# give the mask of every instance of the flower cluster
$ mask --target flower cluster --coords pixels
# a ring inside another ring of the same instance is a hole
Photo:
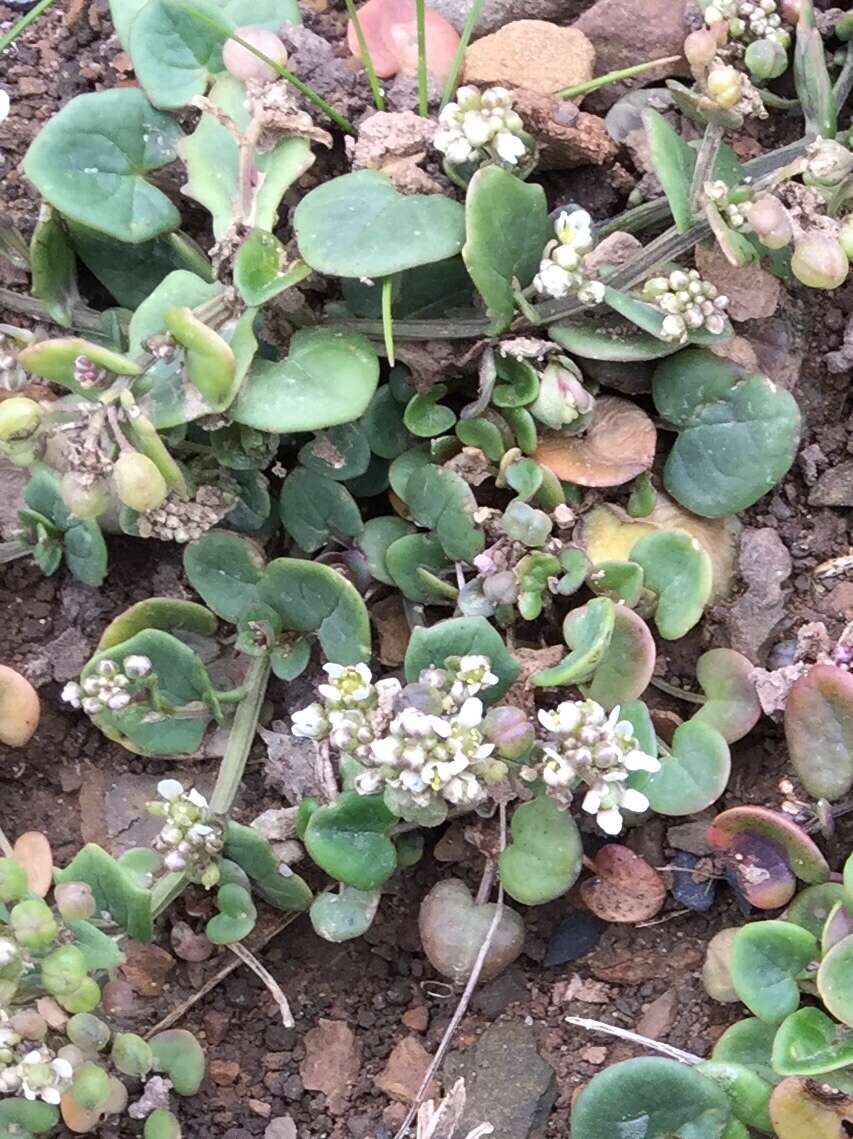
[[[735,230],[742,230],[748,226],[748,220],[740,204],[728,202],[730,190],[726,183],[719,180],[704,183],[703,189],[706,199],[716,205],[728,225]]]
[[[212,485],[200,485],[191,501],[183,501],[173,494],[169,495],[160,507],[140,515],[136,525],[140,537],[182,543],[197,540],[207,531],[220,523],[236,504],[237,496],[229,490]]]
[[[702,328],[717,336],[725,330],[725,311],[729,305],[728,297],[721,295],[711,282],[703,280],[696,269],[686,270],[676,269],[667,276],[652,278],[645,283],[642,293],[643,299],[652,303],[665,315],[661,330],[663,339],[681,343],[686,341],[690,331]]]
[[[74,359],[73,372],[73,379],[81,388],[86,389],[102,388],[107,386],[110,377],[107,371],[93,362],[87,355],[79,355]]]
[[[325,665],[330,682],[318,686],[321,700],[292,715],[292,734],[315,739],[327,739],[334,750],[353,756],[366,768],[355,777],[355,790],[364,795],[384,790],[402,818],[419,809],[435,809],[445,803],[475,806],[487,797],[486,783],[504,774],[504,765],[490,759],[495,745],[487,741],[483,729],[484,709],[478,693],[498,682],[487,657],[472,655],[449,659],[443,668],[423,669],[418,682],[404,688],[393,678],[373,683],[368,666]]]
[[[80,683],[70,682],[65,685],[61,694],[62,700],[75,708],[81,708],[88,716],[94,716],[104,711],[120,711],[130,705],[134,683],[147,680],[152,674],[152,662],[148,657],[141,655],[128,655],[120,667],[115,661],[105,658],[98,662],[95,675],[84,678]]]
[[[584,784],[588,787],[581,805],[583,810],[596,816],[597,823],[606,834],[615,835],[622,830],[622,810],[641,812],[650,807],[646,796],[626,784],[631,774],[638,771],[655,772],[660,768],[659,761],[641,750],[630,721],[619,719],[620,710],[617,706],[609,715],[593,700],[561,702],[553,711],[539,710],[538,718],[546,734],[538,739],[538,762],[521,770],[522,777],[529,781],[543,779],[548,793],[566,807],[572,802],[574,789]]]
[[[705,22],[709,27],[724,22],[732,39],[747,44],[760,39],[771,39],[785,49],[790,45],[790,34],[782,25],[782,19],[776,0],[714,0],[704,11]]]
[[[58,1056],[44,1044],[34,1048],[7,1022],[0,1024],[0,1095],[22,1095],[28,1100],[40,1099],[49,1104],[58,1105],[65,1091],[70,1087],[74,1069],[68,1059]]]
[[[533,285],[537,292],[555,299],[561,299],[575,292],[584,303],[600,303],[604,295],[604,287],[600,282],[590,280],[584,265],[585,257],[593,249],[592,218],[586,210],[577,209],[570,212],[561,212],[555,224],[555,238],[546,245]]]
[[[163,826],[153,843],[154,848],[164,855],[163,862],[165,869],[171,872],[185,872],[190,881],[196,882],[209,889],[218,884],[220,875],[218,860],[224,843],[222,822],[210,811],[207,799],[193,787],[187,792],[179,781],[172,779],[159,781],[157,789],[163,802],[156,801],[148,804],[148,813],[166,819]]]
[[[455,166],[470,164],[480,165],[490,160],[510,167],[515,167],[532,155],[532,147],[524,132],[524,125],[520,117],[512,108],[512,95],[503,87],[492,87],[481,93],[475,86],[463,86],[457,90],[456,100],[448,103],[440,113],[440,126],[433,139],[434,147],[445,155],[448,162]]]

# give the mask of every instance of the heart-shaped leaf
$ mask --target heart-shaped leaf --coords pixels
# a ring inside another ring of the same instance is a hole
[[[658,365],[653,378],[653,395],[658,411],[680,432],[664,467],[664,486],[678,502],[700,516],[715,518],[740,512],[758,500],[785,475],[793,462],[801,423],[799,409],[791,394],[762,375],[750,374],[713,353],[698,349],[684,351]]]
[[[785,733],[791,760],[803,784],[813,797],[835,800],[844,796],[853,784],[853,676],[843,669],[830,665],[819,664],[812,667],[794,683],[789,692],[785,708]]]
[[[315,898],[310,909],[310,919],[315,932],[327,941],[339,943],[362,936],[370,927],[376,914],[381,896],[380,889],[364,891],[343,884],[337,892],[325,891]]]
[[[720,797],[727,785],[731,769],[729,748],[721,734],[707,725],[691,720],[675,729],[670,754],[660,755],[661,767],[656,773],[636,772],[630,778],[630,785],[646,795],[653,810],[661,814],[676,816],[693,814],[705,809]]]
[[[745,1065],[729,1061],[710,1060],[697,1065],[697,1071],[717,1084],[726,1093],[736,1120],[763,1133],[772,1135],[773,1130],[768,1111],[768,1106],[774,1085],[763,1078]]]
[[[206,936],[213,944],[226,945],[243,940],[254,928],[257,918],[257,913],[250,892],[240,885],[231,883],[222,886],[217,893],[216,902],[219,912],[208,921],[205,930]]]
[[[162,192],[146,180],[145,176],[174,160],[182,132],[172,118],[154,109],[138,88],[117,88],[75,97],[44,125],[27,152],[24,167],[26,175],[49,203],[66,216],[97,231],[129,243],[140,243],[177,227],[180,219],[177,209]]]
[[[403,422],[408,431],[419,438],[429,438],[444,434],[456,423],[456,414],[452,409],[439,402],[447,393],[448,389],[446,384],[436,384],[429,391],[415,393],[407,403],[403,417]]]
[[[465,212],[457,202],[441,195],[404,195],[398,192],[387,175],[375,170],[361,170],[329,180],[308,193],[296,208],[293,223],[301,258],[316,271],[338,277],[385,277],[412,267],[449,258],[461,251],[465,236]]]
[[[796,878],[790,866],[786,850],[781,844],[765,836],[747,830],[733,836],[723,855],[727,870],[733,875],[738,886],[750,904],[760,909],[779,909],[790,901],[796,889]]]
[[[176,634],[186,632],[207,637],[213,636],[217,627],[216,617],[205,607],[196,603],[173,598],[152,597],[136,603],[115,618],[102,632],[97,648],[99,652],[108,650],[146,629],[159,629]]]
[[[413,530],[412,526],[402,518],[394,515],[374,518],[366,522],[358,539],[358,547],[364,555],[369,572],[373,578],[386,584],[393,585],[394,581],[386,565],[385,556],[389,547],[400,538],[411,534]]]
[[[53,872],[56,885],[74,882],[85,882],[91,889],[96,901],[98,912],[107,911],[120,928],[124,929],[133,940],[145,942],[151,940],[153,932],[150,895],[148,891],[139,887],[128,872],[110,855],[96,844],[89,843],[82,848],[65,868],[58,868]]]
[[[612,396],[605,396],[596,400],[588,428],[581,434],[566,429],[545,433],[532,458],[547,467],[561,480],[588,487],[610,487],[624,484],[651,467],[654,459],[657,433],[650,417],[632,402]]]
[[[772,1057],[773,1067],[783,1076],[803,1075],[812,1076],[850,1066],[853,1062],[853,1042],[845,1030],[818,1008],[808,1007],[797,1010],[785,1019],[779,1027],[774,1040]]]
[[[639,615],[624,605],[616,605],[612,635],[586,689],[587,695],[609,711],[615,707],[637,699],[648,687],[655,667],[656,651],[654,639],[647,625]],[[580,610],[574,610],[565,621],[572,636],[575,623],[581,621]]]
[[[205,1071],[205,1057],[200,1045],[192,1033],[183,1029],[169,1029],[155,1034],[149,1041],[153,1053],[155,1070],[165,1072],[172,1082],[174,1090],[178,1095],[185,1096],[195,1095],[201,1085]]]
[[[194,132],[181,143],[179,151],[186,164],[188,177],[184,193],[204,206],[212,215],[214,235],[218,241],[225,236],[234,221],[240,192],[240,152],[238,142],[230,130],[211,113],[203,113]],[[313,164],[314,158],[307,138],[288,136],[268,150],[256,152],[256,166],[263,179],[255,195],[253,223],[255,227],[270,232],[276,228],[279,204],[286,190]],[[209,101],[223,112],[242,130],[248,129],[250,118],[245,103],[245,89],[237,79],[227,74],[218,79],[208,96]],[[284,15],[273,26],[274,31],[279,27]]]
[[[184,553],[184,569],[192,586],[217,615],[232,623],[236,623],[239,614],[250,604],[258,599],[257,587],[265,569],[265,559],[260,549],[252,540],[228,531],[211,530],[187,546]]]
[[[599,563],[587,579],[590,589],[598,595],[607,597],[616,603],[620,602],[632,608],[637,605],[642,595],[644,574],[641,566],[631,561],[605,561]]]
[[[716,816],[708,831],[708,842],[714,851],[724,853],[735,836],[745,831],[751,832],[773,840],[785,849],[791,868],[799,879],[808,883],[825,882],[829,877],[830,869],[820,850],[805,832],[790,819],[780,812],[757,806],[743,806],[729,809]]]
[[[729,744],[736,742],[749,733],[761,717],[762,711],[754,683],[750,677],[754,667],[746,657],[732,649],[716,648],[704,653],[697,662],[696,669],[697,680],[707,696],[706,702],[692,718],[715,728],[721,733]]]
[[[848,936],[832,946],[823,958],[817,976],[817,985],[819,994],[826,1008],[836,1019],[849,1026],[853,1026],[853,991],[851,991],[850,979],[853,968],[853,936]]]
[[[664,530],[643,536],[631,550],[631,559],[643,568],[645,586],[658,596],[654,620],[662,637],[667,640],[678,640],[697,624],[711,595],[713,576],[710,558],[697,540],[685,532],[676,530]]]
[[[616,607],[609,598],[596,598],[581,608],[570,612],[564,620],[563,629],[564,638],[572,651],[558,664],[534,675],[531,682],[540,687],[552,687],[568,684],[584,683],[592,679],[607,650],[614,632]]]
[[[739,929],[734,941],[732,960],[732,976],[735,989],[742,1002],[759,1018],[769,1023],[779,1024],[798,1008],[800,1000],[799,979],[808,966],[819,956],[818,942],[810,933],[800,927],[784,921],[771,920],[750,924]]]
[[[271,562],[258,586],[258,596],[281,615],[285,628],[301,632],[316,632],[327,660],[341,664],[353,664],[370,659],[371,645],[369,617],[363,600],[352,584],[334,569],[321,563],[292,558],[280,558]]]
[[[282,433],[316,430],[357,419],[366,409],[376,389],[379,376],[378,358],[369,341],[360,336],[333,332],[323,328],[297,330],[290,341],[288,356],[283,361],[255,360],[231,412],[235,421],[268,432]]]
[[[472,561],[485,547],[485,535],[473,522],[473,515],[478,505],[468,483],[452,471],[430,465],[416,472],[406,488],[406,501],[415,520],[424,526],[433,529],[446,554],[454,560]]]
[[[463,984],[469,976],[494,918],[496,907],[494,903],[475,904],[468,886],[459,879],[451,878],[438,882],[422,900],[419,915],[420,935],[425,954],[435,969],[456,984]],[[481,977],[488,980],[496,976],[509,966],[521,953],[525,937],[525,927],[520,915],[508,906],[504,906],[483,963]]]
[[[771,1065],[771,1058],[777,1027],[757,1018],[747,1018],[732,1025],[720,1036],[712,1051],[711,1056],[713,1060],[739,1063],[750,1068],[765,1080],[774,1084],[779,1082],[779,1076]]]
[[[845,1139],[849,1132],[843,1121],[853,1120],[853,1099],[847,1094],[834,1094],[828,1080],[819,1083],[806,1078],[790,1077],[782,1081],[774,1091],[769,1106],[770,1116],[777,1139],[802,1139],[805,1135],[813,1139]],[[828,1094],[823,1089],[822,1084],[828,1088]]]
[[[345,481],[359,476],[367,470],[370,460],[371,450],[366,433],[359,423],[350,422],[319,432],[313,439],[302,446],[298,457],[304,467],[316,474],[340,481]]]
[[[452,565],[437,538],[420,533],[408,533],[394,540],[385,548],[385,565],[389,576],[407,599],[424,604],[446,604],[454,600],[457,594],[455,587],[444,581],[442,575]]]
[[[614,843],[603,846],[595,858],[596,877],[584,881],[580,888],[584,903],[597,916],[606,922],[635,924],[653,918],[663,906],[667,895],[666,885],[660,874],[643,859],[627,847]]]
[[[500,878],[507,893],[516,900],[527,905],[543,904],[563,895],[575,882],[582,867],[582,845],[577,825],[569,812],[560,809],[552,798],[543,795],[517,807],[510,823],[512,842],[501,854],[498,861]]]
[[[546,244],[552,235],[545,193],[541,186],[524,183],[508,170],[496,165],[488,165],[477,171],[468,185],[465,203],[466,240],[462,255],[469,273],[486,305],[493,335],[504,331],[511,322],[515,307],[514,292],[529,285],[538,268]]]
[[[617,1136],[635,1136],[639,1139],[721,1139],[732,1112],[728,1098],[719,1086],[689,1066],[670,1059],[645,1057],[620,1062],[599,1073],[582,1089],[573,1106],[571,1139],[613,1139]]]
[[[503,637],[484,617],[449,618],[430,626],[416,626],[412,631],[405,657],[405,673],[408,681],[416,683],[422,670],[432,667],[443,667],[447,658],[470,655],[483,655],[489,659],[491,670],[498,678],[498,683],[491,687],[482,689],[479,695],[485,705],[489,705],[501,699],[518,677],[519,667],[515,659],[506,647]]]
[[[164,109],[178,108],[188,104],[193,97],[204,93],[213,74],[222,69],[221,48],[224,30],[198,19],[186,5],[168,0],[148,0],[132,22],[129,32],[129,49],[140,84],[153,104]],[[217,20],[224,18],[217,5],[210,4]]]
[[[396,849],[387,834],[398,820],[385,805],[381,795],[362,795],[345,790],[332,805],[320,807],[310,816],[303,840],[310,856],[319,867],[338,881],[362,891],[376,890],[393,872],[397,865]]]
[[[318,550],[333,538],[344,539],[357,536],[363,527],[360,511],[350,492],[338,482],[298,467],[288,475],[282,487],[280,502],[281,518],[284,527],[297,544],[308,553]]]
[[[266,901],[280,909],[291,911],[303,911],[310,905],[312,893],[302,878],[291,871],[283,872],[281,862],[269,842],[256,829],[229,820],[226,828],[223,855],[248,875],[257,893]]]

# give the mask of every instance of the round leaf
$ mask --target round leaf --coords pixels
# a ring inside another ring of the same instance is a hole
[[[424,604],[445,604],[456,595],[455,588],[444,583],[439,575],[451,565],[438,540],[422,533],[407,533],[391,542],[385,549],[385,565],[389,576],[407,599]]]
[[[282,487],[280,501],[281,519],[284,527],[298,545],[309,554],[326,545],[333,538],[346,539],[358,535],[363,527],[360,511],[350,492],[338,482],[298,467],[288,475]]]
[[[149,1041],[154,1057],[155,1069],[166,1073],[178,1095],[185,1096],[194,1095],[198,1090],[204,1077],[205,1067],[204,1053],[195,1037],[189,1031],[181,1029],[170,1029],[154,1035]]]
[[[567,430],[545,433],[532,457],[547,467],[560,479],[588,487],[611,487],[624,484],[650,468],[654,459],[657,431],[650,417],[633,403],[617,397],[606,396],[596,400],[588,428],[581,434]]]
[[[574,884],[582,867],[582,844],[576,824],[570,813],[559,809],[555,801],[547,796],[541,796],[516,808],[510,824],[512,842],[501,854],[498,861],[499,873],[506,892],[517,901],[529,905],[538,905],[560,897]]]
[[[815,844],[803,830],[782,813],[758,806],[742,806],[724,811],[715,818],[708,832],[708,842],[714,851],[724,852],[738,833],[749,831],[770,838],[785,849],[791,868],[799,879],[808,883],[825,882],[829,877],[830,871],[827,862]]]
[[[794,683],[789,692],[785,708],[785,733],[791,760],[803,785],[816,798],[836,800],[845,795],[853,785],[853,676],[843,669],[830,665],[814,665]]]
[[[363,474],[369,466],[371,451],[367,436],[359,423],[348,423],[327,429],[317,434],[314,439],[304,444],[298,453],[299,461],[307,469],[316,474],[340,481],[348,480]]]
[[[699,621],[711,594],[713,579],[711,560],[696,539],[683,531],[671,530],[652,533],[642,537],[632,549],[631,560],[637,562],[643,569],[645,586],[657,595],[655,622],[662,637],[668,640],[679,640]]]
[[[412,534],[414,528],[403,519],[395,515],[372,518],[365,523],[357,542],[358,547],[364,554],[369,572],[374,579],[392,586],[394,581],[386,565],[385,556],[390,546],[401,537]]]
[[[216,633],[217,618],[205,607],[194,602],[171,598],[154,598],[146,599],[133,605],[118,616],[103,630],[97,647],[99,651],[106,651],[144,630],[154,628],[176,634],[187,632],[202,636],[211,637]]]
[[[809,932],[788,922],[771,920],[752,924],[739,929],[734,941],[732,960],[732,976],[735,989],[742,1002],[759,1018],[769,1023],[779,1024],[798,1007],[800,1000],[798,978],[819,953],[817,941]]]
[[[211,530],[187,546],[184,552],[184,569],[191,584],[215,614],[234,624],[243,610],[258,599],[258,584],[264,572],[265,560],[260,550],[252,540],[228,531]]]
[[[498,684],[482,690],[479,695],[485,705],[489,705],[501,699],[518,677],[519,665],[507,649],[502,636],[484,617],[448,618],[430,627],[420,626],[414,628],[407,648],[404,667],[407,680],[416,683],[422,670],[431,667],[443,667],[447,658],[455,656],[483,655],[489,658],[491,669],[498,677]]]
[[[649,685],[655,667],[656,651],[654,639],[644,620],[632,610],[622,605],[616,605],[612,635],[586,691],[588,696],[599,703],[607,710],[639,698]]]
[[[779,1027],[774,1040],[772,1057],[773,1067],[782,1076],[802,1075],[813,1076],[843,1068],[853,1064],[853,1042],[845,1030],[818,1008],[808,1007],[797,1010],[785,1019]]]
[[[326,891],[318,895],[312,903],[309,914],[314,931],[325,940],[335,943],[347,941],[361,936],[370,928],[378,908],[381,896],[380,889],[363,891],[350,886],[342,886],[338,892]]]
[[[309,854],[316,864],[333,878],[362,891],[374,891],[393,873],[397,864],[396,849],[387,834],[398,820],[385,805],[381,795],[363,795],[348,791],[342,793],[333,805],[318,808],[311,816],[305,831],[304,842]]]
[[[768,1082],[775,1083],[779,1082],[779,1077],[771,1065],[771,1056],[777,1028],[757,1018],[747,1018],[732,1025],[720,1036],[712,1051],[711,1056],[714,1060],[739,1063],[749,1067]]]
[[[728,745],[720,733],[704,724],[690,721],[677,728],[673,736],[670,754],[660,755],[661,767],[656,773],[636,772],[630,778],[630,785],[646,795],[653,810],[661,814],[676,816],[693,814],[703,810],[716,801],[726,788],[730,773],[730,755]]]
[[[845,899],[845,887],[839,882],[826,882],[807,887],[798,893],[785,912],[784,919],[804,927],[818,939],[821,935],[827,920],[834,907]]]
[[[406,489],[406,501],[415,520],[422,525],[435,530],[435,534],[449,558],[470,562],[485,547],[485,536],[472,520],[477,504],[470,487],[464,479],[450,470],[430,465],[415,472]]]
[[[842,1121],[853,1121],[853,1101],[848,1094],[836,1094],[830,1089],[824,1091],[821,1085],[829,1081],[816,1082],[802,1078],[788,1077],[774,1091],[770,1103],[770,1116],[777,1139],[802,1139],[807,1136],[811,1139],[844,1139],[850,1133]]]
[[[761,717],[762,711],[754,683],[749,677],[754,667],[746,657],[732,649],[716,648],[704,653],[697,662],[696,669],[697,680],[707,696],[706,702],[692,718],[717,729],[730,745],[749,733]]]
[[[532,680],[535,685],[543,687],[585,683],[593,677],[607,650],[614,632],[616,607],[609,598],[597,598],[578,609],[571,611],[564,620],[563,631],[566,642],[572,650],[560,663],[533,676]]]
[[[217,945],[227,945],[243,940],[255,926],[257,914],[250,892],[238,884],[231,883],[222,886],[217,893],[217,905],[219,912],[207,922],[205,932],[208,940]]]
[[[851,990],[850,977],[853,970],[853,936],[848,936],[835,944],[824,956],[817,974],[817,984],[821,999],[829,1012],[845,1025],[853,1026],[853,990]]]

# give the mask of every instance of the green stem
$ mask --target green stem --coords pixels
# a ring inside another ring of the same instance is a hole
[[[453,97],[462,67],[465,52],[477,23],[484,0],[472,0],[461,35],[460,41],[456,48],[441,100],[440,109],[441,111]]]
[[[847,44],[845,61],[834,85],[833,92],[836,105],[840,108],[844,107],[853,87],[853,38]]]
[[[425,0],[416,0],[417,43],[418,49],[418,105],[419,113],[423,118],[428,116],[427,68],[426,51],[425,10]]]
[[[229,813],[242,778],[254,738],[261,709],[265,696],[270,670],[270,658],[266,655],[252,659],[245,682],[246,695],[237,708],[210,801],[210,809],[214,814],[224,816]]]
[[[215,692],[216,699],[221,703],[229,704],[238,703],[245,698],[248,692],[247,684],[229,690]]]
[[[676,55],[660,58],[611,72],[604,75],[559,91],[556,97],[563,98],[572,98],[589,93],[611,83],[628,79],[644,74],[657,67],[678,61],[682,56]]]
[[[42,0],[11,27],[0,39],[0,54],[4,51],[44,12],[53,4],[56,0]]]
[[[382,281],[381,304],[383,331],[386,354],[390,365],[394,367],[395,361],[394,332],[392,308],[393,277],[389,276]]]
[[[168,910],[172,903],[178,899],[184,891],[189,881],[188,877],[185,872],[172,872],[159,879],[152,888],[151,895],[152,918],[155,920]]]
[[[345,0],[346,8],[355,31],[363,64],[365,68],[375,107],[380,111],[384,110],[385,104],[384,97],[378,79],[370,51],[357,11],[354,0]]]

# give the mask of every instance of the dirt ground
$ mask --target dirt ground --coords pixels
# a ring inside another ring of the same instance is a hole
[[[436,862],[430,848],[444,837],[430,834],[423,862],[388,882],[379,917],[365,939],[338,946],[318,940],[305,917],[297,918],[256,951],[288,995],[297,1023],[286,1030],[266,989],[246,968],[235,968],[188,1011],[180,1023],[197,1032],[208,1053],[209,1073],[200,1094],[180,1105],[186,1139],[262,1137],[270,1119],[290,1114],[304,1139],[389,1139],[403,1111],[372,1083],[404,1036],[414,1036],[432,1053],[453,1011],[456,999],[422,955],[417,928],[417,901],[442,872],[477,880],[477,857],[469,846],[458,863]],[[558,966],[545,964],[546,950],[576,899],[525,911],[527,938],[524,954],[508,972],[480,990],[456,1037],[455,1048],[470,1048],[488,1024],[505,1017],[531,1026],[541,1054],[555,1070],[558,1096],[545,1135],[566,1136],[572,1091],[604,1066],[635,1053],[632,1046],[565,1025],[565,1015],[603,1018],[703,1056],[736,1014],[736,1007],[712,1003],[705,995],[699,976],[706,942],[719,928],[742,921],[732,890],[721,882],[710,914],[690,913],[670,900],[663,914],[643,928],[609,926],[590,953]],[[823,620],[835,631],[853,615],[853,578],[815,579],[814,567],[851,549],[851,511],[809,504],[815,480],[853,452],[849,374],[830,375],[823,357],[840,345],[842,328],[853,307],[853,283],[845,289],[816,303],[801,290],[785,297],[774,318],[740,326],[769,374],[795,390],[806,421],[800,457],[784,483],[741,520],[756,539],[761,563],[772,557],[781,587],[773,592],[768,579],[711,612],[696,635],[662,652],[660,669],[667,679],[692,684],[692,664],[705,646],[734,644],[760,664],[785,652],[785,643],[804,621]],[[59,690],[89,654],[100,627],[128,605],[151,594],[189,595],[175,547],[112,539],[110,576],[101,592],[88,591],[62,572],[47,580],[28,562],[0,569],[0,657],[36,682],[44,705],[41,727],[29,748],[4,757],[0,778],[0,817],[8,833],[40,828],[50,836],[58,863],[68,860],[83,839],[102,839],[111,825],[104,808],[105,789],[173,766],[143,761],[108,743],[83,717],[60,706]],[[15,167],[41,123],[75,94],[129,81],[131,67],[112,34],[106,0],[62,0],[18,42],[0,66],[0,83],[11,95],[13,114],[0,128],[4,211],[26,231],[32,226],[38,207]],[[205,899],[195,896],[172,909],[157,949],[132,956],[126,975],[141,993],[126,1022],[141,1031],[170,1014],[229,963],[227,949],[201,964],[190,964],[171,954],[169,924],[180,919],[201,930],[205,919]],[[360,1071],[343,1106],[305,1088],[300,1074],[307,1034],[321,1019],[347,1022],[362,1049]],[[778,781],[787,773],[781,731],[766,722],[734,750],[734,776],[721,806],[745,803],[779,804]],[[599,171],[581,170],[565,176],[565,192],[600,216],[620,208],[626,194]],[[266,783],[259,749],[237,802],[236,817],[247,821],[282,800]],[[630,835],[630,845],[659,868],[673,858],[666,820],[655,819]],[[274,687],[270,717],[279,719],[304,702],[304,684]],[[331,34],[343,26],[339,11],[311,17]],[[137,1125],[124,1119],[105,1135],[137,1135]],[[23,284],[8,267],[0,270],[0,284]],[[0,27],[19,14],[0,3]],[[272,929],[279,915],[265,912],[260,930]],[[840,830],[838,851],[848,851],[851,833]],[[659,706],[685,711],[665,696]]]

